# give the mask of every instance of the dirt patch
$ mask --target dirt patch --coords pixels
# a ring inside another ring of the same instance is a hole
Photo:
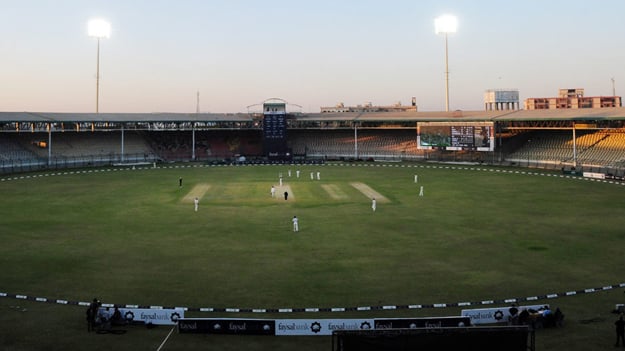
[[[321,186],[332,199],[338,200],[347,199],[348,197],[337,185],[333,184],[322,184]]]
[[[375,198],[378,203],[387,203],[391,201],[367,185],[363,183],[357,182],[353,182],[355,183],[350,183],[351,186],[355,188],[359,191],[364,195],[370,199]]]
[[[209,189],[210,189],[211,185],[206,183],[201,183],[196,185],[182,198],[181,202],[186,202],[190,203],[193,202],[194,198],[196,198],[201,199]]]

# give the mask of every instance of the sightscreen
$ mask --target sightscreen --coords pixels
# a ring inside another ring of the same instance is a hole
[[[423,149],[458,150],[489,151],[494,151],[494,123],[490,122],[421,122],[417,124],[417,136],[418,148]]]

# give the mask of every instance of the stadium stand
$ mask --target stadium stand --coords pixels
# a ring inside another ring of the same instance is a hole
[[[13,135],[9,135],[0,139],[0,161],[13,161],[28,160],[37,161],[37,154],[21,146],[19,140]]]
[[[309,130],[299,130],[289,132],[289,140],[294,155],[303,155],[309,157],[340,158],[356,158],[365,159],[369,158],[380,159],[414,159],[423,158],[424,152],[417,148],[415,130],[407,129],[363,129],[357,131],[357,142],[354,141],[354,130],[325,130],[321,131]]]
[[[288,151],[284,160],[375,160],[398,161],[405,160],[483,163],[556,169],[574,168],[624,176],[625,170],[625,107],[607,109],[586,109],[575,111],[466,111],[442,112],[299,114],[287,115],[286,122],[285,145]],[[0,112],[0,172],[7,173],[49,168],[79,167],[163,161],[226,161],[236,158],[257,161],[268,160],[275,161],[267,150],[270,143],[266,138],[262,114],[96,114]],[[464,133],[462,128],[479,123],[492,127],[491,142],[486,150],[469,140],[472,135],[458,134],[446,136],[458,144],[425,144],[421,149],[417,143],[418,126],[434,123],[441,128],[455,128],[454,133]],[[574,125],[576,133],[575,141],[572,135]]]
[[[50,144],[48,133],[3,133],[0,142],[0,168],[5,172],[15,171],[16,168],[24,168],[24,170],[32,170],[47,167],[59,168],[89,166],[124,162],[128,163],[137,162],[153,162],[156,158],[143,136],[138,132],[124,132],[124,150],[122,158],[121,145],[121,132],[70,132],[54,133]]]
[[[214,131],[199,131],[195,133],[195,160],[211,160],[232,158],[241,155],[256,157],[262,156],[262,135],[257,131],[241,131],[218,130]],[[191,131],[178,131],[168,132],[165,131],[161,132],[147,133],[148,142],[151,147],[160,158],[165,161],[184,161],[191,160],[193,155],[193,137]]]
[[[536,162],[549,163],[557,165],[573,163],[575,158],[578,164],[594,167],[618,167],[625,162],[625,132],[620,130],[600,131],[580,133],[575,137],[575,157],[574,153],[573,138],[570,131],[555,131],[533,132],[521,147],[507,157],[508,160],[522,163],[530,160]]]

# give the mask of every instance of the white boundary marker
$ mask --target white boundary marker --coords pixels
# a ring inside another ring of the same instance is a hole
[[[166,337],[157,349],[157,351],[160,351],[167,341],[171,335],[172,333],[175,329],[177,325],[178,324],[174,325]]]

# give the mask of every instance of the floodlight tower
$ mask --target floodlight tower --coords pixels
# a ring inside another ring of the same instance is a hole
[[[612,86],[612,96],[614,97],[616,96],[615,89],[615,81],[614,77],[611,78]]]
[[[88,35],[97,39],[97,48],[96,89],[96,113],[99,113],[99,91],[100,69],[100,39],[110,37],[111,28],[110,23],[104,20],[100,19],[93,19],[88,22]]]
[[[457,20],[455,16],[449,15],[444,15],[435,19],[435,34],[444,34],[445,38],[445,68],[446,106],[446,111],[449,111],[449,80],[448,57],[448,33],[455,33],[457,29]]]

